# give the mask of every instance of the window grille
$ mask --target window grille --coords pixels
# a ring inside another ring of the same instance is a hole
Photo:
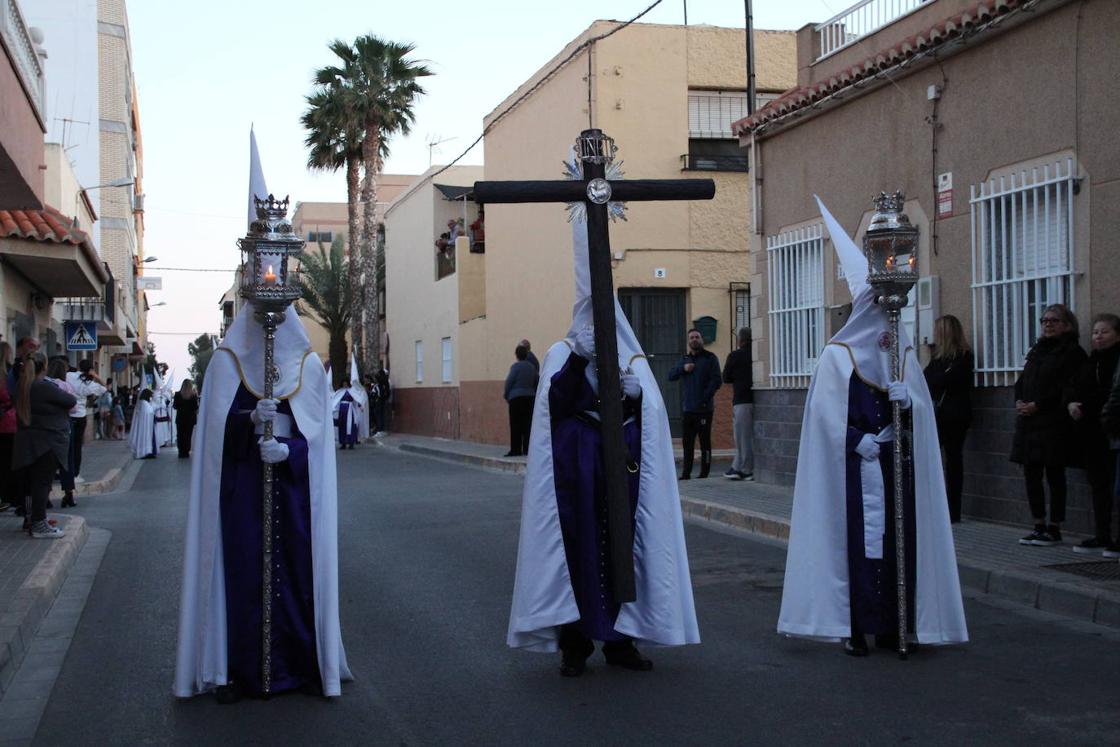
[[[333,240],[333,231],[309,231],[307,234],[307,241],[313,243],[321,242],[324,244],[329,245]]]
[[[446,337],[441,339],[442,367],[442,382],[447,383],[452,381],[453,373],[453,368],[452,341],[450,337]]]
[[[732,123],[747,116],[746,91],[694,91],[688,93],[689,137],[694,139],[701,138],[729,139],[735,137],[731,127]]]
[[[1038,335],[1038,320],[1044,307],[1060,302],[1074,309],[1073,207],[1076,179],[1073,158],[994,178],[971,188],[973,338],[976,358],[976,384],[982,386],[1005,386],[1013,384],[1024,363],[1025,356]]]
[[[418,339],[415,343],[415,379],[416,383],[423,383],[424,377],[424,359],[423,342]]]
[[[824,273],[822,223],[767,237],[770,345],[770,377],[772,385],[785,388],[808,387],[817,359],[825,341]]]

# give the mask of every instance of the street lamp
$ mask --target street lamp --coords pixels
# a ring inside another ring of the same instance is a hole
[[[162,301],[157,303],[149,305],[149,309],[162,306],[166,306],[168,302],[164,301]]]
[[[158,257],[153,256],[149,256],[140,261],[143,263],[149,263],[153,262],[158,261]]]
[[[863,240],[863,249],[869,264],[868,283],[877,293],[876,302],[888,312],[890,372],[892,382],[900,380],[900,363],[899,326],[901,309],[907,305],[909,291],[918,281],[918,231],[903,212],[905,195],[897,190],[892,196],[882,192],[874,200],[875,210]],[[896,545],[899,657],[907,658],[907,618],[906,565],[904,522],[904,489],[901,405],[895,400],[892,404],[894,440],[893,456],[894,518]]]
[[[78,212],[78,202],[83,193],[87,193],[97,189],[123,187],[131,186],[135,184],[135,178],[119,178],[109,182],[79,189],[75,195],[74,210],[74,220],[75,228],[78,224],[77,216]]]

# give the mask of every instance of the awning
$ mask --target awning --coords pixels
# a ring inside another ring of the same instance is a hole
[[[464,200],[469,201],[474,201],[473,186],[459,186],[435,184],[433,186],[443,194],[444,198],[450,201]]]
[[[70,226],[70,220],[53,207],[48,206],[41,210],[0,210],[0,257],[22,275],[39,290],[53,298],[101,297],[109,278],[88,236],[84,231]]]

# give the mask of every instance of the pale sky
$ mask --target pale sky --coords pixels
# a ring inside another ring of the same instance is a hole
[[[144,148],[145,253],[158,258],[146,272],[163,277],[163,290],[149,292],[149,303],[167,303],[149,311],[149,334],[159,357],[175,369],[177,380],[187,375],[190,359],[185,346],[202,332],[219,332],[221,294],[229,287],[238,256],[235,240],[245,233],[248,180],[248,135],[253,123],[269,190],[297,201],[346,201],[343,175],[310,173],[305,166],[304,132],[299,122],[315,69],[336,62],[326,45],[336,37],[348,41],[365,32],[416,45],[415,59],[424,61],[436,74],[422,82],[428,93],[418,101],[412,135],[394,140],[385,173],[421,173],[429,167],[429,142],[444,140],[432,153],[434,164],[445,163],[461,153],[481,132],[483,117],[596,19],[630,19],[653,0],[567,0],[558,4],[510,0],[389,2],[362,0],[279,0],[268,4],[211,0],[130,0],[128,8]],[[852,3],[839,0],[753,0],[756,29],[795,29],[807,23],[824,21]],[[688,23],[743,27],[744,3],[737,0],[687,0]],[[682,24],[684,0],[665,0],[641,22]],[[223,268],[229,273],[160,271],[159,267]],[[481,164],[482,145],[460,162]]]

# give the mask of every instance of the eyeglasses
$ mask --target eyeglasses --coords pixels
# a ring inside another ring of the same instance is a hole
[[[1047,324],[1055,324],[1064,323],[1064,319],[1053,317],[1044,317],[1040,319],[1040,324],[1046,325]]]

